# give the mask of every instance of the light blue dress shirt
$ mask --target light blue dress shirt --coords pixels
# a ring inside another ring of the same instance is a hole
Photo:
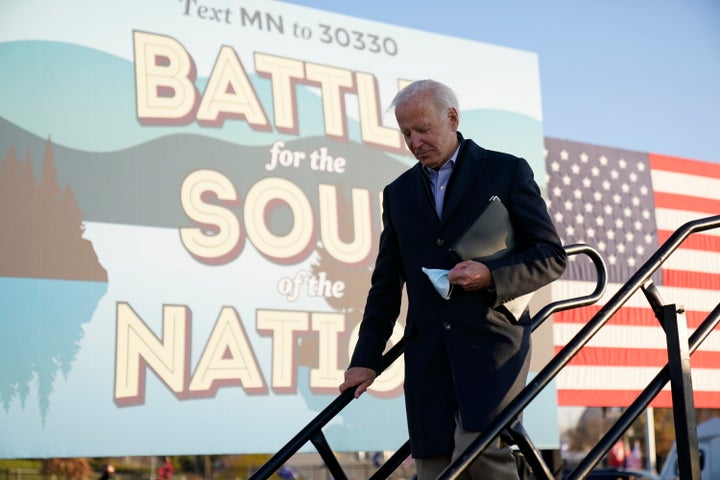
[[[437,171],[431,168],[423,167],[430,181],[433,197],[434,195],[435,208],[439,218],[442,218],[442,214],[443,210],[445,193],[447,189],[448,182],[451,176],[459,149],[459,145],[448,161]]]

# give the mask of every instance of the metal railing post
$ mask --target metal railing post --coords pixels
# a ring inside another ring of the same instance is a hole
[[[676,305],[664,305],[661,311],[663,327],[667,336],[668,362],[670,377],[679,471],[681,479],[696,480],[701,479],[698,449],[698,442],[692,384],[687,328],[686,321],[678,322]]]

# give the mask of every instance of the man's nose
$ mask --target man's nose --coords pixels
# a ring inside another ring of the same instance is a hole
[[[411,133],[410,140],[410,146],[412,149],[416,148],[421,145],[422,141],[422,137],[420,134],[416,133]]]

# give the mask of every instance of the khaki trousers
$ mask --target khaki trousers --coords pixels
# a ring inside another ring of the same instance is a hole
[[[520,480],[515,459],[509,446],[501,446],[497,438],[484,451],[458,478],[462,480]],[[453,452],[435,457],[423,458],[416,458],[415,462],[418,480],[435,480],[453,460],[460,456],[475,439],[479,436],[480,432],[470,432],[463,430],[457,414],[454,436],[455,446]]]

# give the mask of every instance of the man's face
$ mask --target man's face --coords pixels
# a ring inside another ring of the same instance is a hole
[[[439,168],[448,160],[457,147],[457,138],[456,134],[458,123],[458,112],[453,108],[445,112],[439,112],[428,94],[419,95],[395,109],[396,120],[407,145],[417,160],[424,166],[431,168]]]

